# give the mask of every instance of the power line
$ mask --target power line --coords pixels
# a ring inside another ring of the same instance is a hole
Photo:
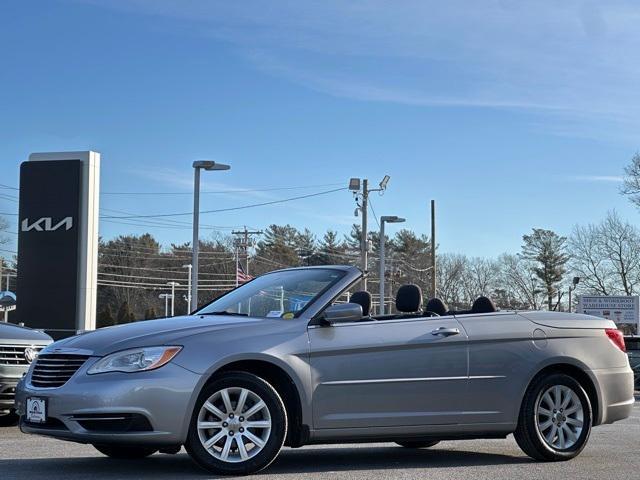
[[[315,197],[348,189],[345,187],[320,192],[283,199],[241,206],[210,210],[200,211],[199,214],[217,213],[230,211],[234,211],[251,208],[288,202],[302,199]],[[193,212],[183,212],[181,213],[158,214],[148,215],[111,216],[105,216],[101,218],[117,219],[140,218],[160,218],[182,216],[189,216],[193,214]]]
[[[10,186],[5,184],[0,184],[0,188],[2,188],[14,190],[19,190],[19,188]]]
[[[333,183],[308,185],[281,187],[256,188],[252,189],[238,189],[214,191],[201,191],[200,194],[231,194],[240,193],[263,192],[313,188],[328,187],[342,185],[342,182],[338,183]],[[193,195],[193,192],[165,192],[167,191],[159,192],[100,192],[104,195],[163,195]]]

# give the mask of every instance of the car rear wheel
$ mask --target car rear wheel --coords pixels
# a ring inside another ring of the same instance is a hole
[[[287,429],[287,420],[286,411],[282,400],[274,388],[264,380],[254,375],[242,372],[229,372],[214,380],[203,389],[196,403],[190,424],[186,448],[193,460],[208,471],[218,474],[244,475],[256,472],[268,466],[277,456],[283,446]]]
[[[150,447],[127,445],[117,445],[95,444],[93,446],[101,453],[111,458],[118,459],[138,459],[147,457],[155,453],[157,449]]]
[[[542,461],[557,461],[568,460],[578,455],[586,445],[590,434],[592,423],[592,410],[588,396],[578,381],[566,374],[551,374],[538,379],[531,384],[526,393],[521,409],[517,428],[513,435],[521,449],[532,458]]]
[[[402,447],[415,449],[428,448],[432,447],[436,445],[441,441],[438,440],[431,441],[397,441],[396,443]]]

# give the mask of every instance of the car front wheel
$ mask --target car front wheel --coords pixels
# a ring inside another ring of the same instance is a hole
[[[188,452],[197,464],[209,471],[218,474],[244,475],[256,472],[268,466],[277,456],[283,446],[287,429],[287,419],[285,407],[279,395],[271,385],[257,376],[243,372],[229,372],[215,379],[204,388],[197,400],[190,424],[187,442],[185,446]]]
[[[542,461],[557,461],[568,460],[578,455],[586,445],[590,434],[592,423],[592,411],[589,398],[578,381],[566,374],[552,374],[537,379],[527,390],[521,409],[517,428],[513,435],[521,449],[532,458]]]

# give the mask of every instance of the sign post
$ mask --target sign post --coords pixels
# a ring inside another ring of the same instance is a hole
[[[640,302],[638,296],[593,296],[583,295],[578,297],[578,313],[586,314],[608,319],[613,320],[624,333],[626,335],[637,335],[639,331],[640,313]]]
[[[17,293],[21,302],[17,311],[19,321],[30,327],[45,330],[55,338],[73,335],[78,331],[95,329],[97,283],[99,178],[100,154],[92,151],[78,152],[36,153],[30,155],[29,160],[21,164],[20,174],[18,259]]]

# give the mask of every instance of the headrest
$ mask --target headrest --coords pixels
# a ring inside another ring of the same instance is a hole
[[[361,305],[364,317],[369,316],[371,308],[372,302],[372,297],[370,293],[366,291],[357,291],[350,296],[349,303],[355,303]]]
[[[443,316],[447,314],[449,310],[447,305],[439,298],[431,298],[425,307],[425,311],[433,312],[441,316]]]
[[[481,296],[475,300],[473,304],[471,309],[471,313],[487,313],[496,312],[497,309],[493,301],[487,297]]]
[[[401,312],[406,313],[414,313],[421,310],[422,302],[422,292],[419,286],[412,284],[408,284],[400,287],[397,292],[396,299],[396,309]]]

